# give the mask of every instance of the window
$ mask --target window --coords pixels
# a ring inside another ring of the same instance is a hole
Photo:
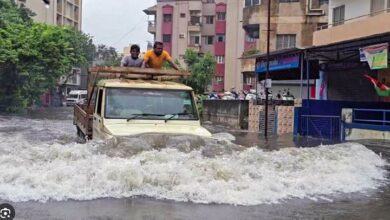
[[[296,46],[296,35],[294,34],[280,34],[282,35],[277,35],[277,45],[276,49],[281,49],[292,48]]]
[[[217,20],[222,21],[224,21],[226,16],[226,13],[224,12],[217,12]]]
[[[163,22],[172,22],[172,14],[164,14],[163,17]]]
[[[221,76],[217,76],[216,78],[215,76],[215,81],[219,84],[223,82],[224,78]]]
[[[328,23],[317,23],[317,30],[327,29],[328,27]]]
[[[170,41],[171,43],[171,35],[163,35],[163,42],[169,43]]]
[[[320,6],[325,4],[329,4],[329,0],[319,0],[319,4]]]
[[[246,34],[245,39],[246,42],[256,42],[256,38],[251,37],[250,35]]]
[[[251,84],[255,82],[255,77],[248,75],[245,74],[244,77],[244,83],[248,85],[253,85]]]
[[[191,16],[191,17],[190,21],[191,25],[198,25],[202,22],[200,22],[200,17],[198,16]]]
[[[214,41],[214,37],[212,36],[205,36],[204,39],[205,44],[208,45],[212,45]]]
[[[213,24],[214,22],[214,16],[205,16],[205,18],[206,22],[204,23],[209,24]]]
[[[190,36],[190,45],[199,45],[200,43],[200,36]]]
[[[381,11],[385,10],[385,0],[371,0],[371,14],[376,14],[374,13],[383,12]]]
[[[344,5],[334,8],[333,9],[333,26],[335,26],[343,24],[345,19],[345,6]]]
[[[260,29],[260,25],[258,24],[252,24],[248,25],[244,25],[243,27],[247,35],[251,37],[252,38],[259,39],[260,35],[259,37]]]
[[[301,0],[279,0],[280,3],[287,3],[298,2]]]
[[[225,62],[224,63],[225,59],[224,61],[224,56],[217,56],[215,57],[217,64],[224,64]]]
[[[261,1],[259,0],[245,0],[245,7],[252,7],[250,6],[260,5],[261,3]]]
[[[97,97],[98,102],[96,104],[96,114],[100,116],[101,116],[102,106],[103,91],[101,88],[98,93],[98,99]]]
[[[225,35],[217,35],[217,42],[225,42]]]
[[[206,3],[215,3],[215,1],[213,0],[206,0]]]
[[[185,18],[186,16],[186,14],[185,13],[181,13],[180,16],[181,18]]]
[[[388,0],[387,3],[387,9],[390,9],[390,0]]]

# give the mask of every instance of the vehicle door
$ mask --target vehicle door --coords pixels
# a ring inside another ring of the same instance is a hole
[[[99,88],[97,92],[97,93],[94,112],[93,117],[93,138],[102,138],[103,124],[104,104],[104,93],[102,88]]]

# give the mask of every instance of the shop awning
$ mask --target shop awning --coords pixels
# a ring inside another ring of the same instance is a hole
[[[302,66],[301,64],[302,60],[301,59],[304,54],[305,49],[301,48],[290,48],[288,49],[278,50],[270,53],[269,79],[278,80],[300,80],[303,73],[303,77],[306,78],[306,64],[305,60]],[[260,54],[255,54],[248,56],[244,56],[240,59],[256,59],[256,64],[254,69],[260,80],[264,79],[266,74],[267,66],[267,54],[262,53]],[[318,76],[318,61],[310,61],[309,65],[310,71],[310,79],[316,79]],[[303,72],[302,68],[303,66]]]

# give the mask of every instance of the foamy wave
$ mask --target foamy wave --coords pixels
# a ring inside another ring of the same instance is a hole
[[[0,133],[0,199],[16,202],[34,200],[44,202],[51,200],[87,200],[110,197],[119,198],[135,196],[148,196],[160,199],[171,199],[177,201],[190,201],[198,203],[218,203],[244,205],[252,205],[268,203],[276,203],[289,198],[325,198],[329,195],[362,191],[377,188],[385,180],[386,172],[384,168],[386,162],[370,150],[359,144],[344,144],[301,149],[291,148],[278,151],[266,152],[256,148],[252,148],[209,157],[204,156],[204,146],[187,152],[176,148],[150,149],[128,157],[117,157],[104,153],[96,143],[79,144],[73,143],[63,144],[56,142],[33,144],[21,136],[16,135],[12,139],[17,138],[18,142],[12,142],[4,133]]]

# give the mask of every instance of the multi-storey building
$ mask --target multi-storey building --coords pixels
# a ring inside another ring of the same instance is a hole
[[[149,21],[148,31],[153,34],[156,41],[163,41],[165,50],[171,53],[172,57],[182,62],[186,49],[190,48],[200,53],[210,52],[214,55],[217,63],[215,73],[212,82],[212,90],[218,91],[229,90],[232,88],[241,89],[242,87],[241,67],[239,58],[244,50],[244,31],[241,26],[242,12],[244,1],[238,0],[156,0],[158,4],[143,11],[147,14],[155,16],[153,20]]]
[[[34,18],[34,20],[41,22],[54,25],[63,25],[74,26],[76,29],[81,30],[82,13],[82,0],[44,0],[46,1],[40,0],[18,0],[18,4],[24,4],[28,8],[32,10],[36,15]]]
[[[271,52],[291,48],[303,48],[313,45],[313,33],[319,27],[327,24],[328,20],[328,0],[271,0],[271,19],[270,48]],[[242,26],[247,34],[246,34],[244,58],[249,55],[254,54],[262,54],[266,53],[267,45],[267,28],[268,0],[245,0],[243,12],[243,19]],[[242,60],[242,69],[244,85],[244,89],[254,88],[256,84],[255,64],[256,60],[252,58]],[[293,91],[298,91],[298,89],[294,89],[294,81],[284,82],[280,82],[276,81],[272,83],[275,91],[287,86]],[[299,87],[298,81],[295,87]]]

